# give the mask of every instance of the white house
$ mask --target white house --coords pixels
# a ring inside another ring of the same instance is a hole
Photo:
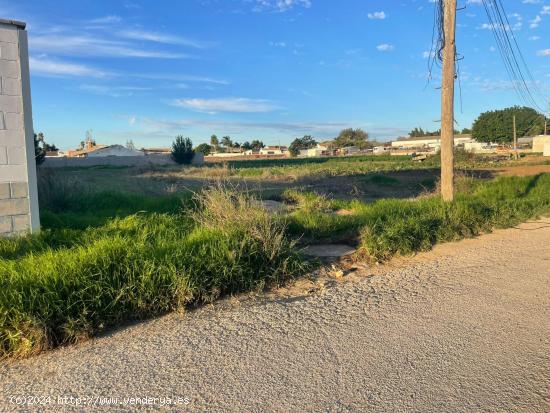
[[[318,157],[325,156],[329,155],[329,151],[327,147],[323,145],[317,144],[317,146],[313,148],[301,150],[299,152],[299,156],[304,157]]]
[[[545,144],[550,143],[550,135],[541,135],[533,137],[533,141],[532,150],[534,152],[544,152],[545,148]]]
[[[407,149],[424,149],[428,148],[436,150],[440,148],[441,144],[441,140],[440,136],[425,136],[421,137],[415,137],[403,139],[399,139],[391,142],[392,148]],[[454,146],[461,146],[468,142],[473,142],[471,135],[467,134],[462,134],[460,135],[455,135],[454,140]]]
[[[259,154],[262,155],[268,156],[281,155],[286,155],[288,151],[288,148],[284,146],[267,146],[261,149],[260,148]]]
[[[85,156],[90,157],[99,157],[116,156],[120,157],[131,156],[145,156],[144,152],[139,150],[131,149],[121,145],[115,144],[116,145],[111,145],[98,148],[92,151],[88,151]]]

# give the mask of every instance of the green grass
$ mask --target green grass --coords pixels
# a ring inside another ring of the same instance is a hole
[[[269,285],[278,285],[311,269],[295,245],[296,241],[353,240],[360,245],[359,255],[380,262],[398,254],[408,254],[429,249],[436,243],[455,240],[506,227],[550,212],[550,173],[536,176],[503,178],[492,181],[460,180],[460,192],[453,204],[444,204],[434,195],[411,200],[388,199],[369,204],[358,201],[334,200],[311,193],[287,190],[281,197],[296,208],[289,216],[271,216],[250,196],[222,186],[204,191],[194,198],[160,197],[153,198],[113,193],[95,194],[56,179],[41,183],[46,228],[39,234],[0,240],[0,357],[24,357],[61,345],[85,339],[128,320],[141,319],[214,300],[223,295],[261,289]],[[340,208],[350,210],[354,214],[342,216],[333,213]],[[381,184],[388,184],[387,180],[377,178]]]
[[[292,213],[288,226],[289,231],[295,236],[300,236],[311,242],[326,241],[355,240],[361,245],[361,253],[368,258],[378,261],[386,260],[397,254],[409,254],[430,249],[436,243],[456,240],[490,231],[495,228],[504,228],[516,225],[521,222],[550,212],[550,173],[529,177],[507,177],[485,182],[466,179],[458,185],[461,189],[453,203],[449,204],[442,202],[440,198],[435,196],[422,197],[415,200],[403,200],[389,199],[367,204],[356,201],[335,201],[329,202],[331,209],[347,209],[352,211],[353,215],[339,216],[310,206],[315,204],[316,194],[302,195],[296,211]],[[326,203],[325,198],[319,197],[320,203]]]

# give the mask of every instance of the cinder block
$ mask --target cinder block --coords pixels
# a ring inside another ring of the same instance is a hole
[[[15,146],[17,147],[7,147],[8,166],[9,165],[19,165],[24,164],[26,163],[25,148],[24,148],[20,146]]]
[[[7,182],[18,182],[27,180],[27,172],[26,165],[0,165],[0,182],[4,183]]]
[[[20,70],[20,66],[18,61],[12,60],[1,60],[0,58],[0,75],[3,76],[13,78],[19,78],[21,77]]]
[[[12,219],[12,231],[17,233],[18,232],[27,232],[30,228],[30,217],[27,213],[27,215],[21,215],[13,216]]]
[[[10,26],[4,24],[0,26],[0,38],[2,42],[13,43],[18,43],[18,31],[16,27]]]
[[[21,80],[17,78],[1,77],[1,94],[5,95],[14,96],[21,96],[22,92],[21,84]]]
[[[22,101],[22,97],[18,96],[0,95],[0,109],[4,112],[21,113],[23,108]]]
[[[19,56],[19,54],[18,45],[14,43],[9,43],[0,41],[0,59],[7,60],[18,60]]]
[[[10,184],[8,183],[0,183],[0,199],[9,199],[10,197]]]
[[[12,217],[8,216],[0,216],[0,234],[4,234],[12,232]]]
[[[11,192],[10,190],[11,198],[17,199],[15,198],[28,198],[28,184],[25,182],[11,182],[13,183],[10,183]]]
[[[0,129],[15,130],[23,130],[24,126],[23,118],[23,114],[21,113],[15,113],[5,112],[7,113],[3,113],[3,118],[4,128],[0,128]]]
[[[4,114],[1,110],[0,113],[0,130],[7,129],[5,123],[5,119]]]
[[[0,200],[0,216],[14,215],[29,214],[29,203],[28,199],[24,198],[18,199],[8,199]]]
[[[0,146],[0,165],[4,165],[7,164],[7,148],[3,146]]]
[[[0,146],[23,146],[25,143],[24,133],[22,130],[18,131],[12,130],[0,130]]]

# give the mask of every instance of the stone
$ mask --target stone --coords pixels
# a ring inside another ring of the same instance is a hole
[[[351,255],[355,253],[356,249],[347,245],[339,244],[326,244],[322,245],[311,245],[304,248],[303,252],[307,255],[322,258],[339,258]]]
[[[21,96],[0,95],[0,109],[4,112],[21,113],[23,108]]]
[[[22,147],[9,147],[7,148],[8,158],[8,164],[11,165],[16,165],[25,164],[26,162],[25,149]]]
[[[3,146],[0,146],[0,165],[4,165],[7,164],[7,148]]]
[[[262,200],[261,202],[263,207],[269,212],[274,213],[278,213],[282,212],[286,209],[286,205],[280,202],[271,200]]]
[[[5,77],[15,78],[19,78],[20,76],[20,69],[16,60],[1,60],[0,58],[0,76]]]
[[[25,232],[29,230],[30,228],[30,216],[28,215],[19,215],[17,216],[12,216],[13,222],[12,232]]]
[[[12,221],[11,217],[7,216],[0,216],[0,233],[5,234],[3,233],[8,233],[12,232]]]
[[[16,78],[1,77],[1,87],[0,91],[2,95],[15,96],[21,96],[21,80]]]
[[[18,199],[6,199],[0,200],[0,216],[29,214],[29,206],[28,199],[24,198]]]
[[[27,198],[28,196],[28,184],[25,182],[14,182],[10,184],[11,191],[11,198]]]
[[[9,199],[10,197],[10,184],[8,183],[0,183],[0,199]]]
[[[26,165],[23,164],[19,165],[0,165],[0,182],[7,182],[20,181],[26,178],[27,172]]]
[[[17,60],[19,56],[18,57],[19,52],[18,49],[17,44],[14,43],[0,42],[0,59],[5,60],[9,60],[13,61]]]
[[[23,114],[21,113],[5,113],[3,114],[3,118],[4,128],[0,127],[0,129],[17,130],[23,130],[24,126],[23,123]]]

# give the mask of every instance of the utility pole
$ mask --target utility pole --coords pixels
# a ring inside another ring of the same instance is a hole
[[[441,194],[444,201],[449,202],[453,201],[454,197],[454,95],[456,48],[455,40],[457,0],[444,0],[444,40],[442,78],[441,97]]]
[[[517,116],[513,115],[513,138],[514,152],[514,156],[516,160],[520,157],[518,155],[517,142],[517,138],[516,121],[516,117]]]

